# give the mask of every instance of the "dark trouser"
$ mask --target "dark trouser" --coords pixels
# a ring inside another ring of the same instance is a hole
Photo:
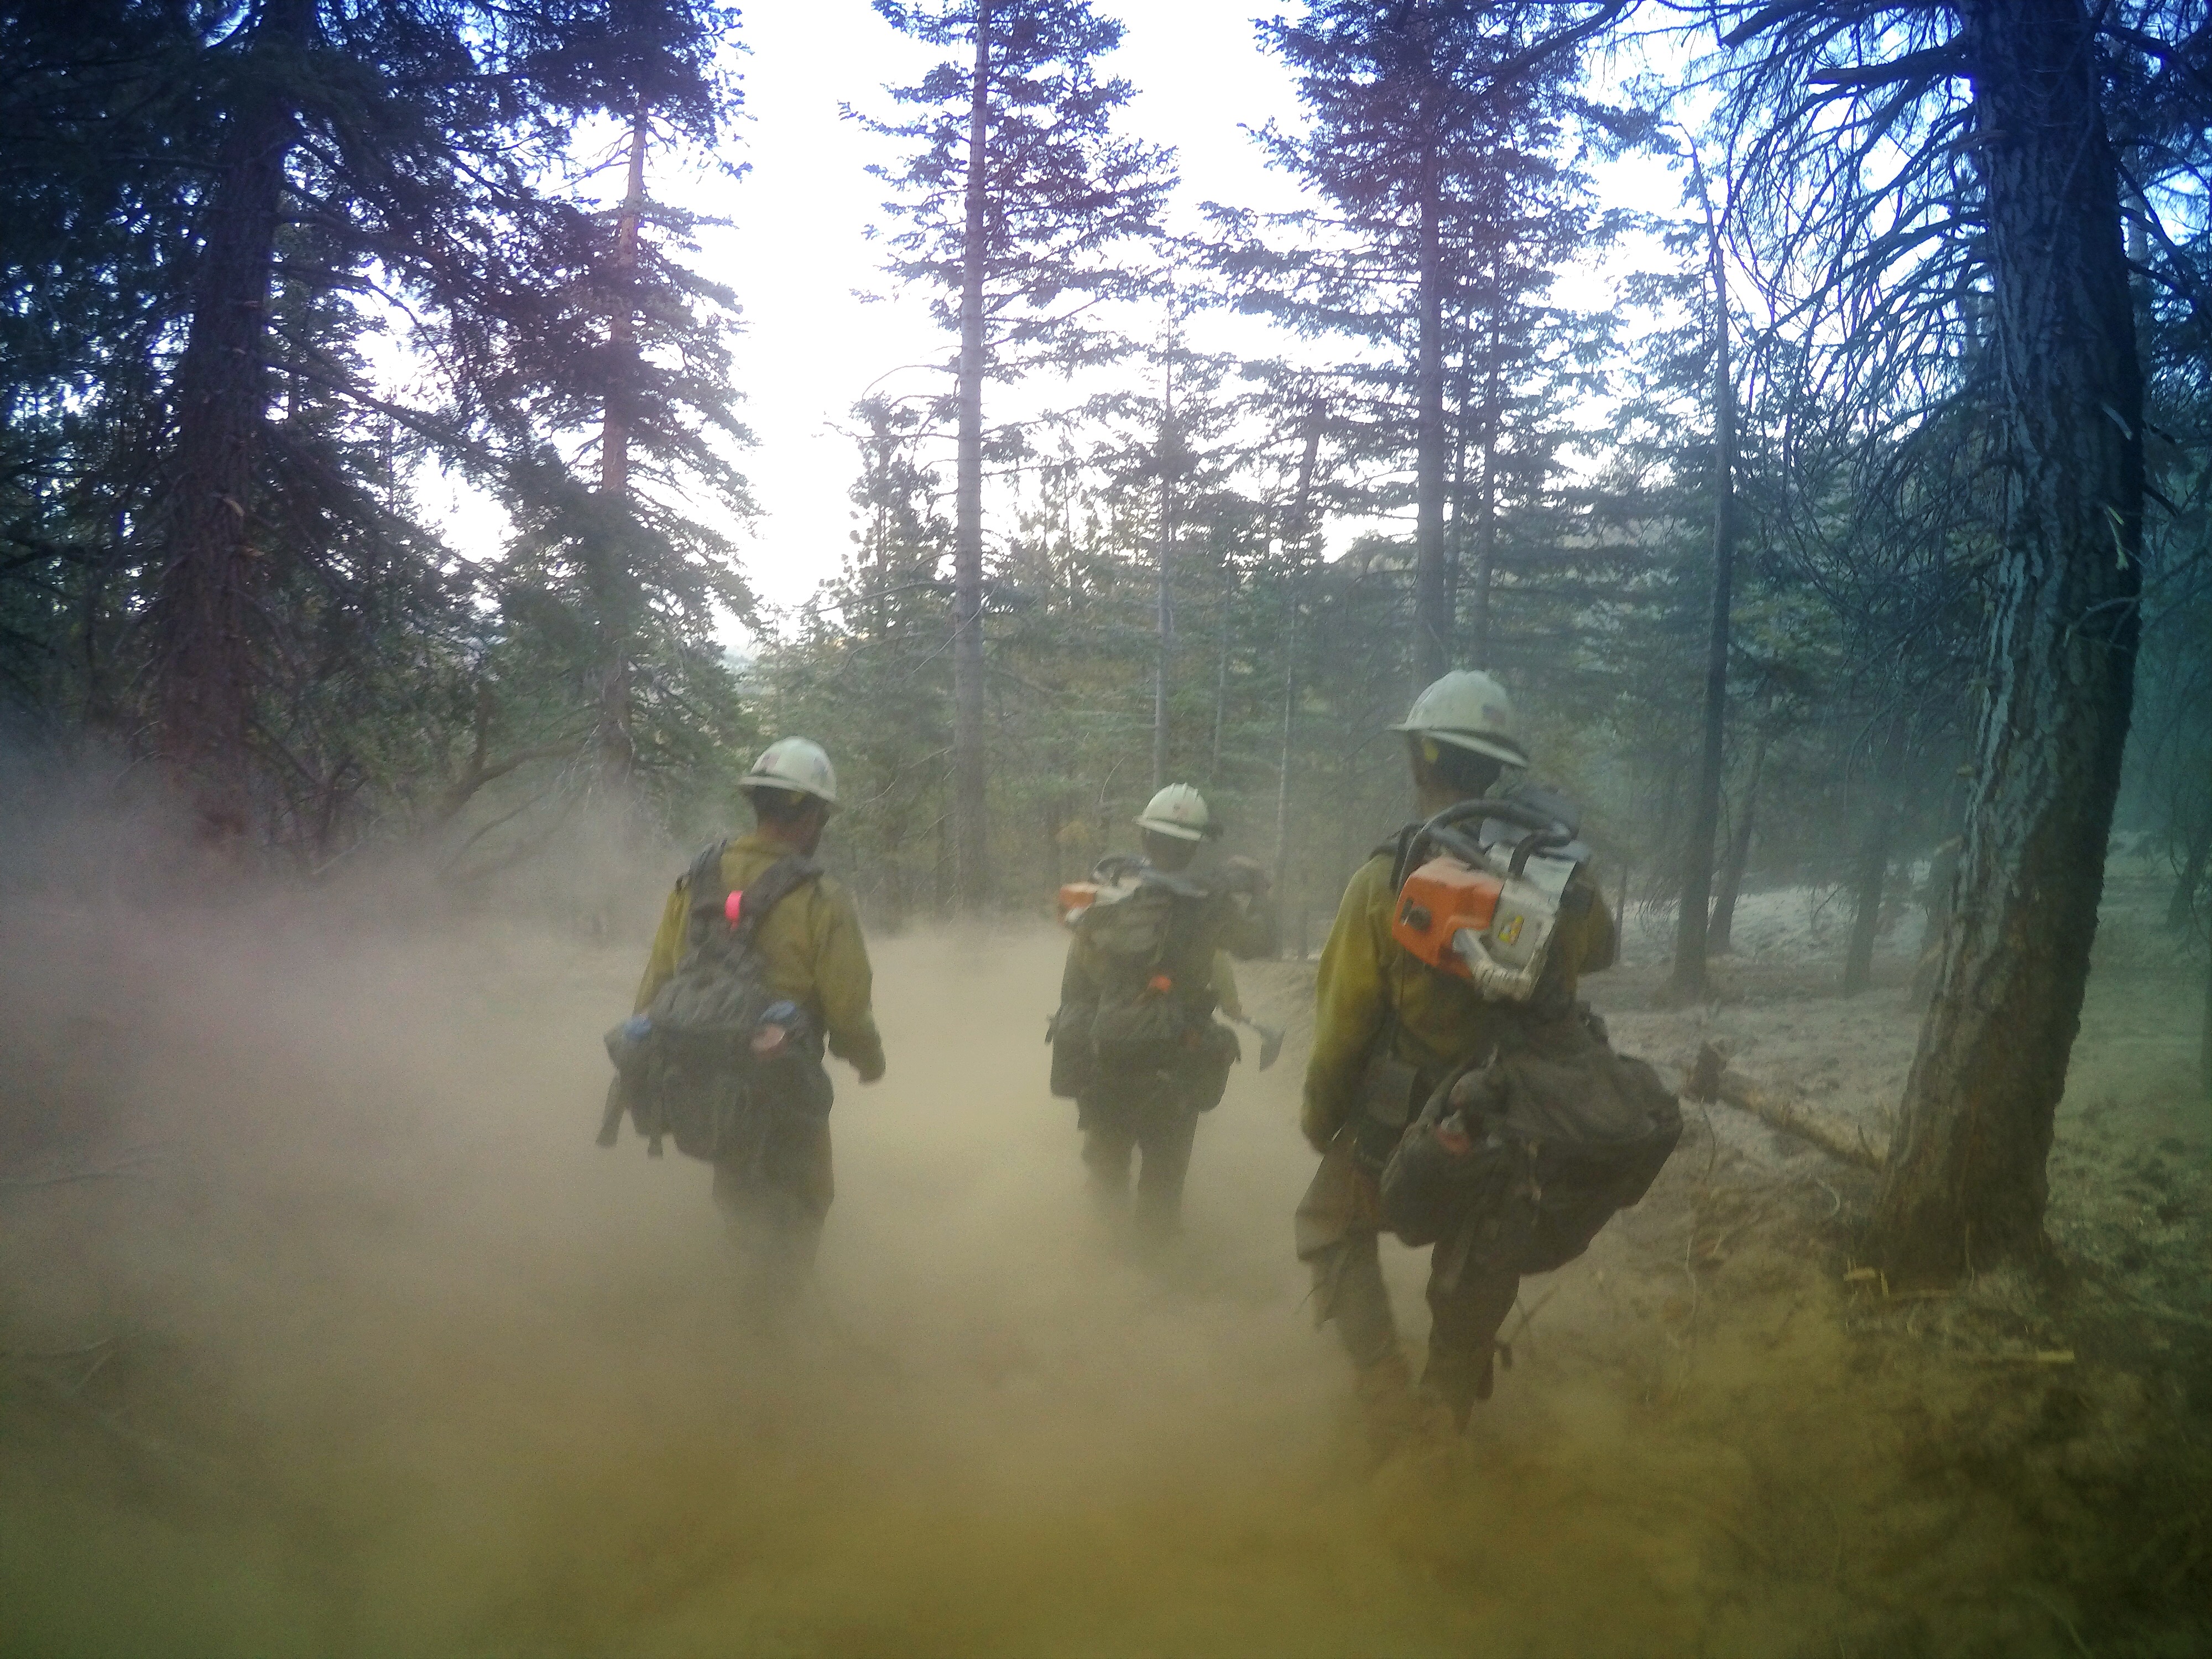
[[[1172,1231],[1176,1224],[1200,1113],[1189,1082],[1172,1073],[1155,1073],[1133,1079],[1102,1082],[1083,1094],[1079,1103],[1079,1125],[1084,1134],[1083,1155],[1094,1195],[1103,1209],[1116,1214],[1127,1206],[1132,1155],[1142,1155],[1136,1182],[1135,1218],[1140,1227],[1155,1233]]]
[[[763,1154],[744,1160],[715,1163],[712,1194],[724,1215],[727,1235],[738,1257],[741,1305],[749,1317],[770,1326],[780,1319],[810,1278],[827,1212],[835,1194],[830,1133],[826,1123],[781,1125]]]
[[[1297,1252],[1314,1271],[1317,1321],[1334,1323],[1353,1364],[1363,1369],[1394,1359],[1399,1350],[1398,1332],[1379,1263],[1379,1198],[1373,1181],[1352,1158],[1348,1137],[1330,1148],[1299,1206],[1297,1217]],[[1468,1260],[1458,1240],[1449,1238],[1433,1250],[1427,1292],[1432,1325],[1423,1385],[1440,1395],[1462,1426],[1475,1400],[1489,1396],[1495,1338],[1517,1296],[1518,1275]]]
[[[1455,1426],[1464,1427],[1474,1402],[1491,1396],[1498,1333],[1516,1304],[1519,1274],[1468,1262],[1454,1273],[1446,1258],[1454,1247],[1449,1239],[1434,1247],[1426,1293],[1432,1320],[1423,1386],[1437,1394],[1450,1408]]]

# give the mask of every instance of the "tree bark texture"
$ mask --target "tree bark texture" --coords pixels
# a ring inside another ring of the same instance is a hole
[[[276,0],[256,27],[236,82],[240,94],[207,198],[191,323],[174,381],[175,434],[159,519],[161,568],[150,615],[158,750],[191,799],[200,833],[216,843],[237,843],[252,819],[250,746],[257,674],[251,635],[257,580],[253,502],[268,406],[267,320],[288,156],[300,133],[282,60],[306,46],[313,21],[311,0]]]
[[[1448,441],[1443,413],[1444,370],[1439,160],[1433,138],[1425,144],[1420,163],[1416,374],[1416,542],[1415,665],[1418,690],[1440,677],[1450,665],[1453,600],[1444,554],[1443,514],[1447,480]]]
[[[2117,170],[2102,119],[2096,52],[2081,0],[1978,0],[1964,7],[1961,40],[1976,98],[1976,154],[1985,186],[1991,285],[1993,416],[2009,489],[1986,668],[1990,690],[1978,723],[1963,848],[1936,994],[1925,1016],[1874,1223],[1875,1248],[1893,1277],[1943,1278],[2045,1254],[2046,1155],[2081,1004],[2101,891],[2104,856],[2130,716],[2136,645],[2143,461],[2140,436],[2142,392],[2119,221]]]
[[[989,890],[985,750],[981,500],[981,390],[985,369],[984,283],[988,248],[986,213],[991,5],[985,0],[976,7],[969,116],[957,395],[957,410],[953,615],[953,841],[956,906],[965,914],[979,913],[987,902]]]
[[[1716,232],[1711,242],[1716,337],[1713,393],[1715,416],[1715,477],[1714,566],[1704,702],[1701,761],[1685,845],[1675,945],[1668,989],[1677,1001],[1698,1000],[1705,994],[1714,848],[1725,763],[1724,739],[1735,532],[1735,410],[1729,348],[1729,325],[1721,246]]]

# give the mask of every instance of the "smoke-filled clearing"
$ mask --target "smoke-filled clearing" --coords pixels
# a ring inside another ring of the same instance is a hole
[[[1312,1328],[1288,1217],[1312,1163],[1294,1127],[1302,1036],[1265,1077],[1246,1064],[1200,1133],[1181,1240],[1164,1260],[1143,1261],[1101,1231],[1085,1206],[1071,1106],[1047,1097],[1042,1024],[1055,997],[1062,940],[1043,929],[879,941],[877,990],[891,1073],[872,1090],[840,1071],[837,1196],[807,1325],[784,1354],[751,1352],[740,1332],[704,1165],[590,1144],[606,1071],[597,1034],[627,1009],[650,919],[605,946],[497,915],[403,928],[352,900],[171,912],[96,888],[15,902],[4,919],[7,1087],[0,1202],[0,1647],[21,1654],[2040,1654],[2185,1652],[2203,1638],[2208,1537],[2203,1418],[2174,1384],[2197,1330],[2077,1320],[2012,1280],[1911,1303],[1843,1275],[1864,1179],[1727,1115],[1699,1112],[1657,1189],[1565,1271],[1527,1282],[1500,1384],[1447,1480],[1366,1462],[1334,1337]],[[1297,1012],[1310,967],[1249,969],[1247,997],[1262,1014]],[[1421,1334],[1420,1258],[1386,1251],[1408,1338]],[[1632,968],[1597,994],[1640,1005],[1650,973]],[[1682,1033],[1619,1024],[1661,1060]]]

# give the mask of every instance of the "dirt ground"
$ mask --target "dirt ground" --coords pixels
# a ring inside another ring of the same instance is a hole
[[[810,1324],[787,1353],[750,1352],[738,1332],[703,1166],[590,1145],[605,1072],[597,1034],[626,1007],[640,955],[497,927],[457,939],[257,915],[153,930],[74,907],[9,915],[0,1231],[0,1651],[28,1655],[811,1655],[2183,1656],[2212,1651],[2212,1399],[2207,1399],[2206,1176],[2212,1117],[2186,1091],[2191,988],[2124,924],[2106,939],[2053,1164],[2052,1231],[2075,1271],[2070,1289],[1990,1276],[1951,1297],[1901,1300],[1850,1273],[1869,1179],[1720,1106],[1700,1111],[1656,1189],[1568,1268],[1526,1284],[1508,1371],[1441,1486],[1364,1462],[1334,1337],[1312,1327],[1288,1218],[1312,1163],[1294,1127],[1307,966],[1249,971],[1247,1001],[1295,1028],[1276,1069],[1240,1072],[1199,1137],[1182,1240],[1162,1260],[1135,1257],[1086,1212],[1071,1110],[1042,1087],[1060,941],[1046,931],[884,941],[876,952],[890,1077],[872,1090],[840,1078],[838,1186]],[[1911,1049],[1902,944],[1864,998],[1833,998],[1828,939],[1789,943],[1780,940],[1729,963],[1717,1009],[1652,1012],[1653,950],[1591,984],[1622,1045],[1670,1066],[1715,1036],[1775,1085],[1879,1114]],[[1392,1248],[1388,1263],[1409,1341],[1421,1336],[1420,1257]]]

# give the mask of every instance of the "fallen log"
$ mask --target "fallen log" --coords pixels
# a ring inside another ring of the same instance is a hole
[[[1717,1048],[1709,1043],[1702,1046],[1695,1062],[1685,1075],[1682,1093],[1689,1099],[1719,1102],[1748,1112],[1772,1127],[1805,1140],[1839,1159],[1880,1174],[1885,1167],[1886,1152],[1870,1144],[1860,1127],[1838,1123],[1810,1106],[1785,1100],[1732,1068]]]

